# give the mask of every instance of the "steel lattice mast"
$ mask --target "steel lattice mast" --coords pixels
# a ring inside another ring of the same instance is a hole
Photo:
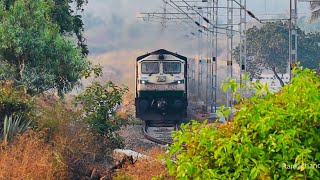
[[[245,74],[246,74],[247,66],[246,61],[247,63],[247,54],[246,37],[246,16],[246,0],[240,0],[240,4],[242,7],[240,10],[240,47],[240,85],[244,84],[247,82],[243,82],[242,79]]]
[[[198,72],[198,96],[201,100],[202,99],[203,91],[202,93],[203,79],[203,69],[202,64],[203,64],[202,47],[203,49],[202,45],[203,41],[202,43],[203,38],[202,35],[202,30],[199,29],[198,32],[198,38],[199,51]],[[202,20],[201,16],[203,13],[203,9],[200,7],[198,8],[201,15],[199,15],[199,19],[198,20],[200,25],[202,25]]]
[[[227,31],[226,29],[227,35],[227,79],[232,79],[233,77],[233,59],[232,55],[233,47],[233,0],[227,0]],[[226,103],[227,107],[232,107],[232,92],[229,90],[228,89],[226,96],[227,94],[227,101]]]
[[[211,112],[216,112],[217,108],[217,88],[218,81],[217,83],[217,78],[218,72],[217,74],[218,68],[217,56],[218,44],[218,29],[213,28],[212,45],[212,89],[211,96],[213,99],[213,101],[211,105]],[[218,7],[219,3],[218,0],[213,0],[212,17],[213,23],[217,28],[218,26]]]
[[[163,1],[163,9],[162,20],[161,25],[162,23],[162,32],[164,32],[166,28],[167,17],[166,13],[167,15],[167,2],[164,0]]]
[[[206,54],[206,107],[209,107],[209,102],[211,102],[211,97],[213,97],[209,95],[210,90],[211,90],[210,86],[211,80],[211,69],[212,71],[211,64],[211,57],[210,53],[211,49],[210,47],[211,45],[210,41],[211,43],[212,37],[211,39],[212,33],[207,32],[206,47],[207,47],[206,50],[207,51]],[[206,26],[209,30],[209,22],[213,22],[209,19],[211,19],[210,13],[211,14],[209,7],[211,7],[211,1],[209,1],[207,2],[206,13],[206,19],[207,17],[208,21],[206,21]]]
[[[291,82],[292,74],[292,69],[295,65],[297,61],[298,53],[298,48],[297,41],[298,43],[297,26],[297,0],[290,0],[290,9],[289,34],[289,66],[290,80]]]

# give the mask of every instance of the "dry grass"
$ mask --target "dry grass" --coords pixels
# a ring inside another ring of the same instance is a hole
[[[83,119],[82,113],[80,109],[73,108],[71,104],[71,98],[65,101],[61,102],[57,96],[47,94],[36,98],[34,110],[36,115],[33,118],[35,128],[38,133],[30,130],[24,134],[16,138],[11,144],[5,145],[0,143],[0,180],[5,179],[66,179],[78,179],[90,177],[92,169],[98,169],[102,172],[106,171],[107,162],[106,156],[111,153],[112,143],[107,142],[107,138],[96,136],[90,131],[87,124]]]
[[[87,124],[82,120],[81,112],[76,109],[73,109],[69,102],[60,102],[55,96],[47,96],[45,97],[40,97],[37,102],[39,114],[39,118],[35,121],[40,129],[47,129],[47,138],[49,143],[53,146],[54,150],[60,154],[68,169],[69,175],[68,179],[78,179],[90,175],[92,169],[91,165],[96,163],[98,161],[104,160],[106,153],[108,144],[104,143],[104,139],[100,139],[92,134],[88,128]]]
[[[66,169],[63,162],[59,161],[59,155],[53,152],[50,145],[45,143],[42,133],[38,133],[31,131],[29,131],[18,137],[12,144],[8,145],[1,145],[0,154],[0,179],[6,180],[15,179],[64,179],[67,175]]]
[[[154,177],[161,177],[160,179],[170,180],[175,178],[168,175],[167,169],[165,165],[159,160],[158,159],[159,156],[164,153],[164,150],[158,147],[156,147],[150,150],[139,150],[137,151],[141,153],[149,156],[153,158],[152,159],[144,160],[140,160],[135,163],[132,165],[126,165],[126,167],[122,169],[117,173],[115,177],[127,177],[128,179],[139,180],[150,180]]]

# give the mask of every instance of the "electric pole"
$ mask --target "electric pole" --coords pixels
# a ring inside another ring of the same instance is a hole
[[[212,71],[212,85],[211,96],[213,100],[212,104],[211,105],[211,113],[217,111],[217,75],[218,67],[217,69],[218,61],[217,63],[218,39],[218,29],[213,28],[212,37],[212,61],[211,65]],[[219,3],[218,0],[213,0],[212,17],[213,23],[217,28],[218,26],[218,7]]]
[[[162,23],[162,30],[161,28],[162,34],[164,32],[166,28],[167,17],[166,13],[167,15],[167,2],[164,0],[163,1],[163,11],[162,20],[161,25]]]
[[[240,85],[245,84],[247,83],[245,81],[244,83],[242,79],[246,72],[247,67],[246,62],[247,58],[246,41],[246,4],[246,0],[240,0],[240,4],[242,7],[240,10]]]
[[[298,48],[297,41],[298,43],[297,24],[297,0],[289,0],[290,2],[290,10],[289,29],[289,66],[290,82],[292,78],[292,70],[295,65],[296,65],[298,54]]]
[[[226,29],[227,35],[227,79],[229,80],[233,78],[233,59],[232,55],[233,47],[233,0],[227,0],[227,31]],[[226,102],[227,107],[232,107],[232,94],[231,90],[229,90],[226,92],[227,98],[227,104]]]

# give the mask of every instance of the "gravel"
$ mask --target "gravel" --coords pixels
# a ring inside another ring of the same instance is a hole
[[[131,125],[133,126],[122,127],[122,128],[119,132],[120,136],[125,139],[125,149],[138,150],[148,150],[154,148],[152,147],[157,147],[161,145],[159,145],[150,141],[146,139],[145,138],[143,134],[142,129],[144,125]]]

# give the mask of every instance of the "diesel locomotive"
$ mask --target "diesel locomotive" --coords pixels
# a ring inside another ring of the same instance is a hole
[[[136,89],[135,97],[136,117],[147,122],[181,122],[187,116],[188,96],[188,58],[179,54],[162,49],[139,56],[136,60],[135,71],[135,91]]]

